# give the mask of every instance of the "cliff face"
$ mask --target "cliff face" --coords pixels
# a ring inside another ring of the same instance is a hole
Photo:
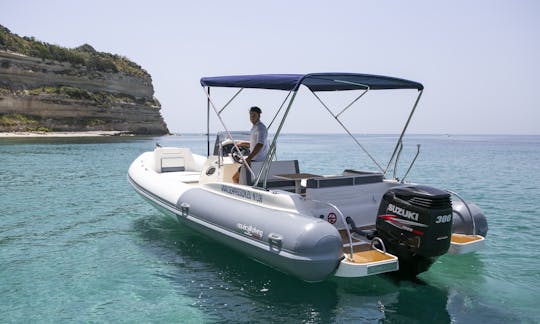
[[[132,69],[128,72],[113,66],[97,69],[82,62],[75,63],[29,56],[11,51],[5,39],[0,37],[0,131],[108,131],[112,130],[129,132],[137,134],[150,134],[161,135],[169,132],[160,112],[161,104],[153,97],[154,91],[150,75],[143,70]],[[92,47],[86,46],[85,51],[93,51]],[[97,57],[92,53],[88,53],[91,59]]]

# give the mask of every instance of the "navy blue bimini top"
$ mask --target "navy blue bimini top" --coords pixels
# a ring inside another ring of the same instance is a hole
[[[270,74],[204,77],[200,79],[201,86],[214,87],[255,88],[260,89],[289,90],[297,90],[301,84],[313,91],[336,91],[368,89],[373,90],[402,89],[412,89],[423,90],[423,85],[420,83],[403,79],[385,76],[350,73],[314,73],[310,74]]]

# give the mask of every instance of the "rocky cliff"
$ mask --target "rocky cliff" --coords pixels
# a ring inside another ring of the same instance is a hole
[[[75,49],[68,49],[12,34],[7,28],[0,26],[0,132],[25,131],[122,131],[137,134],[146,134],[161,135],[169,132],[160,112],[161,107],[154,95],[151,76],[139,66],[123,57],[95,51],[90,45],[84,45]]]

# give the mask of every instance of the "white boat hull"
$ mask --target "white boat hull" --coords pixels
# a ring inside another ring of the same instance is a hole
[[[228,178],[237,166],[234,162],[219,160],[215,157],[208,158],[192,154],[189,149],[173,148],[157,148],[152,152],[145,152],[131,164],[128,173],[128,180],[137,192],[161,211],[181,224],[271,267],[309,282],[321,281],[333,275],[341,277],[361,277],[399,270],[399,260],[395,255],[374,249],[370,240],[357,236],[352,241],[344,215],[358,215],[353,219],[358,226],[373,226],[383,194],[390,188],[404,185],[394,181],[387,181],[372,174],[319,178],[308,185],[304,194],[296,193],[300,184],[292,185],[292,192],[279,189],[266,190],[245,185],[234,184]],[[477,239],[473,243],[461,241],[452,245],[452,253],[464,253],[480,246]]]

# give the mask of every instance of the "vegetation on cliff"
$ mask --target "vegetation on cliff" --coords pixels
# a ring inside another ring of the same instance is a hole
[[[19,114],[2,114],[0,117],[0,129],[3,130],[28,131],[29,132],[50,132],[49,128],[41,126],[39,121],[32,117]]]
[[[87,44],[71,49],[39,41],[32,37],[21,37],[13,33],[6,27],[0,25],[0,50],[9,51],[40,58],[44,60],[48,59],[63,62],[68,62],[77,66],[84,66],[90,71],[99,71],[113,73],[123,72],[130,75],[142,77],[149,77],[149,74],[142,67],[125,57],[118,55],[96,51],[93,47]]]
[[[45,86],[35,88],[17,89],[12,88],[7,84],[3,84],[0,80],[0,95],[11,95],[20,97],[27,96],[37,96],[42,100],[51,100],[67,104],[71,101],[88,101],[91,105],[109,108],[120,104],[128,105],[132,104],[146,106],[150,108],[160,108],[161,104],[155,97],[151,98],[137,98],[128,94],[118,93],[114,93],[103,91],[91,91],[78,87],[61,85]]]
[[[69,86],[45,86],[43,87],[35,88],[22,91],[26,94],[40,96],[41,100],[51,97],[55,99],[82,100],[90,101],[97,106],[106,107],[112,107],[113,105],[124,104],[138,104],[150,107],[160,107],[160,103],[155,99],[136,98],[127,94],[122,94],[99,91],[90,91],[81,88]],[[19,94],[20,91],[14,91],[11,93]]]

